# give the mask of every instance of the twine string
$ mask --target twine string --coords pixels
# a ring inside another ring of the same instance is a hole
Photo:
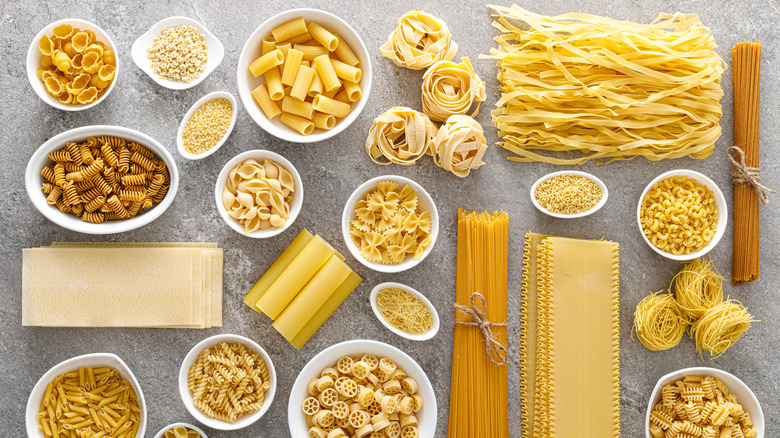
[[[761,170],[757,167],[747,167],[745,159],[745,154],[743,150],[737,146],[732,146],[727,151],[728,157],[733,166],[732,173],[732,179],[734,183],[743,183],[750,184],[758,196],[761,202],[765,205],[769,204],[768,193],[776,194],[777,192],[761,184]]]
[[[473,292],[470,297],[471,308],[462,305],[458,303],[453,304],[455,309],[468,315],[472,318],[473,322],[465,322],[455,321],[455,325],[472,326],[479,328],[485,339],[486,353],[491,362],[497,366],[501,366],[506,365],[509,361],[506,347],[499,342],[494,336],[491,327],[501,326],[506,327],[507,323],[494,323],[487,320],[485,315],[486,311],[486,301],[483,295],[477,292]]]

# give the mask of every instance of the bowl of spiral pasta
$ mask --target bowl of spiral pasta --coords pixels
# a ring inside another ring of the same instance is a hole
[[[646,438],[660,438],[668,436],[728,437],[764,438],[764,415],[758,399],[749,387],[739,378],[725,371],[707,367],[693,367],[679,370],[668,374],[659,379],[649,399],[645,423]]]
[[[706,254],[717,245],[725,233],[727,227],[728,217],[726,200],[722,192],[710,178],[698,172],[685,169],[678,169],[661,174],[649,183],[640,197],[637,208],[637,222],[644,241],[656,252],[664,257],[679,261],[693,260]]]
[[[116,126],[97,125],[77,128],[56,135],[39,147],[29,160],[25,174],[25,183],[28,196],[38,211],[54,223],[68,229],[87,234],[113,234],[135,229],[154,221],[170,206],[176,194],[179,180],[178,170],[171,154],[155,139],[137,130]]]
[[[375,433],[384,437],[414,438],[433,437],[436,429],[437,415],[436,398],[431,384],[422,368],[409,355],[397,348],[381,342],[370,340],[352,340],[333,345],[314,356],[300,372],[290,393],[288,408],[288,422],[291,436],[316,438],[357,436],[368,437]]]
[[[224,430],[235,430],[244,428],[256,422],[267,412],[273,401],[276,390],[277,377],[271,358],[263,348],[255,342],[243,336],[231,334],[223,334],[210,337],[196,344],[185,357],[181,366],[178,379],[180,396],[189,413],[202,424],[213,429]]]
[[[43,101],[56,108],[68,111],[79,111],[93,107],[106,98],[114,87],[119,67],[119,58],[116,46],[108,33],[95,24],[81,19],[63,19],[49,24],[38,33],[31,43],[27,53],[26,64],[27,75],[32,88]]]

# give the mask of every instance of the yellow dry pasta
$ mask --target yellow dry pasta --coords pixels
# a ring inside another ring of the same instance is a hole
[[[165,431],[162,438],[201,438],[202,436],[196,431],[187,427],[181,426],[176,426],[172,428]]]
[[[543,180],[534,191],[534,198],[544,209],[552,213],[568,215],[582,213],[591,210],[601,201],[603,194],[598,185],[591,179],[581,175],[569,174],[562,174]]]
[[[243,225],[244,233],[248,234],[273,227],[278,228],[284,226],[290,216],[290,207],[296,187],[294,179],[289,170],[274,161],[266,159],[261,163],[253,159],[249,159],[239,163],[229,172],[222,194],[222,203],[229,216]]]
[[[393,327],[408,334],[419,335],[427,333],[431,328],[433,324],[433,318],[431,310],[424,302],[410,293],[402,289],[396,288],[386,288],[380,290],[376,296],[376,306],[385,321]]]
[[[383,56],[389,58],[398,66],[418,70],[429,67],[436,62],[443,60],[449,61],[454,58],[458,46],[451,38],[447,25],[441,20],[427,13],[418,11],[414,11],[404,14],[398,21],[397,26],[389,36],[386,43],[381,46],[380,51]]]
[[[672,281],[677,300],[681,308],[691,320],[700,318],[708,308],[723,302],[723,278],[717,271],[711,259],[698,258],[685,265]]]
[[[233,113],[232,105],[230,101],[224,98],[216,98],[208,101],[195,110],[192,115],[187,121],[182,132],[182,145],[187,152],[194,154],[200,154],[206,152],[211,149],[223,139],[232,121]]]
[[[147,57],[152,71],[167,80],[189,83],[201,76],[206,66],[208,59],[208,51],[206,37],[196,27],[184,24],[163,29],[161,33],[155,37],[154,42],[147,48]]]
[[[644,346],[653,351],[665,350],[676,346],[682,338],[689,323],[688,318],[670,293],[663,294],[659,292],[650,295],[641,300],[637,306],[634,315],[634,324],[633,329]]]
[[[694,340],[700,355],[706,350],[714,359],[720,356],[729,348],[737,342],[756,320],[737,300],[728,299],[725,301],[717,304],[707,309],[698,320],[694,322],[691,328],[691,336]]]
[[[432,65],[424,74],[422,86],[422,103],[424,111],[433,121],[445,122],[451,115],[466,115],[474,107],[473,112],[468,115],[474,116],[478,114],[480,102],[485,101],[485,84],[475,72],[468,58],[464,56],[458,64],[451,61],[440,61]]]
[[[756,437],[758,432],[749,414],[721,380],[710,376],[688,375],[682,379],[661,387],[662,398],[660,402],[655,404],[650,414],[648,427],[653,437],[658,438],[671,436],[713,438]],[[693,393],[697,393],[696,402],[687,399]]]
[[[223,343],[204,349],[188,370],[188,389],[193,399],[193,405],[206,415],[219,421],[233,423],[242,416],[251,414],[261,409],[264,403],[266,393],[271,387],[270,376],[264,359],[257,353],[249,349],[240,343]]]
[[[137,437],[142,414],[136,394],[131,383],[122,376],[119,370],[109,367],[94,368],[90,367],[81,367],[77,369],[57,376],[48,383],[37,414],[39,424],[38,428],[46,438],[60,437],[70,433],[74,436],[87,436],[94,437],[111,436],[131,438]]]
[[[407,107],[394,107],[375,118],[365,144],[366,151],[371,159],[378,164],[386,164],[395,163],[405,165],[410,165],[414,163],[427,153],[429,153],[432,142],[437,132],[437,128],[426,115],[413,110]]]
[[[369,261],[385,264],[401,264],[409,255],[414,260],[419,260],[431,245],[431,220],[429,210],[420,211],[416,192],[408,184],[401,188],[397,183],[390,181],[377,182],[375,188],[370,189],[354,205],[354,218],[350,222],[350,235],[357,246],[362,257]]]
[[[116,71],[116,59],[112,48],[106,46],[104,42],[97,41],[92,33],[64,24],[54,29],[51,35],[44,35],[39,42],[38,46],[41,56],[36,74],[43,84],[47,93],[65,105],[83,105],[93,103],[105,93],[113,81]]]
[[[679,255],[697,251],[707,246],[712,240],[717,229],[718,217],[718,208],[712,190],[693,179],[683,175],[669,177],[653,185],[643,199],[640,210],[640,220],[644,234],[652,245],[668,253]]]
[[[461,178],[467,176],[471,170],[477,169],[486,163],[481,161],[487,148],[484,132],[480,124],[471,117],[463,115],[453,115],[448,118],[446,122],[439,130],[430,148],[435,164]]]
[[[720,100],[723,95],[720,80],[726,66],[715,50],[716,44],[708,28],[701,24],[697,15],[662,14],[651,24],[646,25],[573,12],[553,17],[535,14],[517,6],[507,7],[490,6],[495,20],[493,24],[502,34],[495,39],[498,45],[487,58],[498,60],[498,78],[502,94],[492,115],[501,139],[500,145],[515,154],[510,160],[523,162],[538,161],[555,164],[581,164],[594,159],[605,162],[643,156],[652,161],[683,157],[705,158],[710,155],[721,132],[719,121],[722,114]],[[583,155],[571,158],[567,151],[579,152]]]
[[[376,374],[380,371],[375,368],[378,363],[395,364],[388,358],[378,358],[372,355],[342,356],[337,363],[323,369],[320,373],[321,377],[312,379],[307,386],[307,398],[301,403],[301,411],[305,416],[309,438],[343,438],[350,437],[369,438],[373,437],[392,438],[419,438],[418,423],[416,415],[423,407],[423,397],[417,392],[419,383],[412,377],[405,377],[403,386],[399,386],[394,395],[384,389],[385,385],[377,380],[373,384],[371,378],[377,379]],[[322,381],[328,381],[327,387],[321,387],[317,384]],[[400,374],[407,375],[402,369],[396,369]],[[373,360],[374,368],[365,360]],[[406,410],[405,414],[400,409],[401,405]]]

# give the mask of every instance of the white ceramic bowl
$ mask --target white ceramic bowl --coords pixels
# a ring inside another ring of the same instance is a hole
[[[372,80],[372,71],[370,55],[359,35],[351,26],[337,16],[324,11],[313,9],[293,9],[278,14],[270,18],[260,25],[251,35],[243,47],[238,63],[237,72],[237,77],[239,96],[247,112],[262,129],[278,138],[292,142],[301,143],[308,143],[321,141],[332,137],[346,129],[361,113],[369,97]],[[260,56],[260,48],[262,39],[270,34],[272,29],[286,22],[299,17],[303,17],[321,25],[330,31],[338,34],[353,50],[360,60],[362,75],[360,82],[363,97],[357,102],[352,104],[352,111],[344,120],[337,120],[336,125],[333,129],[327,131],[316,129],[312,134],[304,136],[281,123],[279,116],[273,120],[268,120],[250,94],[256,87],[265,82],[264,77],[256,78],[249,72],[249,64]]]
[[[222,334],[207,338],[195,345],[185,357],[181,366],[178,379],[180,396],[185,406],[191,415],[201,423],[210,428],[220,430],[235,430],[244,428],[256,422],[267,412],[273,401],[276,390],[277,379],[273,362],[265,350],[255,342],[243,336],[231,334]],[[248,349],[260,355],[265,362],[268,370],[270,382],[270,388],[265,394],[265,399],[261,409],[251,414],[238,418],[233,424],[210,418],[194,406],[192,396],[188,389],[188,379],[189,369],[196,361],[199,355],[204,349],[212,347],[223,342],[232,343],[241,343]]]
[[[532,186],[530,190],[530,197],[533,204],[538,210],[552,217],[568,219],[579,218],[587,216],[592,214],[599,210],[606,202],[608,197],[608,190],[606,185],[600,179],[593,175],[585,172],[577,171],[557,171],[543,176],[536,181]],[[559,175],[573,175],[582,176],[589,179],[598,185],[602,193],[602,198],[594,207],[587,211],[575,214],[566,214],[554,213],[549,211],[540,205],[536,199],[535,194],[537,188],[543,181]]]
[[[110,94],[117,82],[120,69],[120,54],[115,43],[107,33],[101,28],[95,24],[84,20],[71,18],[56,21],[48,25],[39,32],[32,42],[28,50],[26,62],[27,75],[30,83],[33,89],[42,100],[53,107],[67,111],[81,111],[92,107],[100,103]],[[97,40],[104,43],[113,50],[116,60],[116,70],[114,78],[108,88],[98,99],[91,103],[87,104],[63,104],[56,97],[52,96],[47,92],[44,84],[38,77],[36,72],[40,65],[41,54],[39,48],[39,41],[45,34],[52,35],[53,29],[62,24],[70,24],[77,28],[90,30],[94,32]]]
[[[724,195],[717,185],[708,177],[698,172],[685,169],[678,169],[663,173],[651,181],[642,193],[638,202],[636,216],[640,234],[646,243],[657,253],[671,260],[684,261],[692,260],[705,255],[717,245],[725,233],[727,227],[728,217],[728,207]],[[643,232],[641,221],[641,212],[642,202],[646,195],[652,188],[654,184],[672,176],[677,176],[683,175],[693,179],[712,190],[718,209],[717,228],[715,234],[709,244],[703,248],[690,254],[676,255],[666,252],[654,246]]]
[[[661,391],[662,387],[666,385],[682,379],[688,375],[717,377],[726,385],[730,392],[736,395],[739,402],[750,415],[752,419],[754,426],[758,430],[757,438],[764,438],[764,416],[760,405],[755,395],[749,387],[741,380],[728,372],[713,368],[705,367],[693,367],[679,370],[661,377],[655,387],[649,400],[646,416],[645,423],[646,438],[653,438],[649,428],[649,424],[650,415],[654,406],[661,401],[662,396]]]
[[[197,21],[187,17],[179,16],[172,16],[159,21],[133,43],[131,50],[132,59],[139,68],[150,76],[155,82],[164,87],[175,90],[184,90],[195,86],[202,82],[211,72],[217,68],[224,58],[224,48],[221,42],[207,28]],[[163,78],[152,70],[147,54],[147,49],[153,44],[155,37],[161,34],[164,29],[181,25],[189,25],[195,27],[206,39],[208,58],[205,68],[198,77],[190,82],[173,81]]]
[[[423,294],[408,286],[400,283],[392,282],[384,282],[375,286],[370,295],[370,301],[373,312],[379,321],[390,331],[406,339],[417,341],[424,341],[433,338],[438,332],[440,325],[440,320],[437,311],[433,305]],[[423,334],[415,335],[404,332],[394,327],[387,322],[378,309],[376,299],[379,291],[387,288],[397,288],[408,292],[419,299],[430,309],[432,316],[432,325],[430,330]]]
[[[28,196],[36,208],[47,218],[58,225],[71,230],[87,234],[111,234],[123,232],[138,228],[151,222],[164,213],[171,204],[177,192],[179,180],[178,170],[171,154],[157,141],[151,137],[137,130],[117,126],[105,125],[95,125],[72,129],[54,136],[37,149],[28,163],[25,174],[25,182]],[[83,142],[89,137],[98,137],[103,135],[116,136],[140,143],[154,153],[157,158],[165,162],[170,176],[170,186],[166,195],[161,203],[157,204],[151,209],[133,218],[123,220],[109,221],[99,224],[88,223],[75,216],[60,212],[56,206],[49,205],[46,201],[46,196],[41,190],[43,179],[40,173],[45,166],[52,163],[46,155],[50,152],[64,148],[66,142]]]
[[[181,156],[189,160],[198,160],[209,156],[216,152],[226,141],[232,132],[235,126],[237,117],[237,102],[234,96],[228,92],[222,91],[216,91],[208,94],[199,99],[189,110],[182,119],[177,134],[177,149]],[[220,141],[214,146],[206,152],[199,154],[193,154],[186,151],[183,145],[183,132],[185,126],[195,111],[208,101],[218,98],[225,98],[231,103],[232,109],[232,117],[231,122],[226,132]]]
[[[312,378],[319,377],[322,370],[327,367],[332,366],[343,356],[348,355],[353,356],[367,354],[390,358],[411,377],[415,379],[419,386],[418,392],[423,398],[423,408],[417,413],[419,434],[420,438],[433,438],[436,429],[437,415],[437,405],[433,388],[426,374],[416,361],[404,352],[395,347],[381,342],[370,340],[353,340],[340,343],[327,348],[318,354],[307,363],[301,371],[296,379],[290,394],[288,406],[288,423],[292,437],[306,437],[308,432],[304,414],[301,408],[303,400],[307,397],[306,385]]]
[[[195,431],[200,434],[201,438],[208,438],[207,434],[203,430],[196,426],[188,423],[180,422],[176,422],[178,423],[173,423],[166,426],[158,432],[155,436],[155,438],[165,438],[165,432],[175,427],[179,427],[179,426],[187,428]]]
[[[124,361],[114,354],[106,353],[94,353],[79,356],[66,360],[53,367],[40,378],[33,388],[27,403],[25,417],[27,434],[28,438],[44,438],[43,432],[38,429],[39,422],[36,416],[39,411],[39,407],[47,386],[57,375],[76,370],[81,366],[94,368],[107,366],[119,370],[123,378],[130,382],[135,392],[141,413],[137,438],[145,436],[147,417],[147,409],[144,396],[138,381]]]
[[[410,179],[395,175],[384,175],[369,180],[359,186],[351,195],[345,205],[342,217],[342,232],[345,243],[353,257],[365,266],[379,272],[394,273],[405,271],[422,262],[432,251],[436,242],[439,230],[439,223],[438,212],[432,198],[424,188]],[[431,243],[419,260],[414,260],[410,257],[406,257],[402,263],[393,265],[387,265],[367,260],[360,255],[360,251],[350,235],[350,221],[356,218],[353,206],[363,197],[366,192],[375,187],[376,183],[382,181],[394,181],[401,187],[408,184],[414,189],[419,199],[418,210],[422,211],[429,210],[431,222]]]
[[[245,236],[255,238],[267,238],[280,234],[292,225],[300,212],[303,203],[304,195],[302,180],[298,172],[291,162],[282,156],[273,152],[265,150],[251,150],[242,153],[230,160],[223,168],[218,176],[215,188],[215,202],[220,215],[227,224],[235,231]],[[265,159],[269,159],[278,163],[287,169],[293,176],[295,183],[295,188],[290,206],[290,216],[282,227],[276,228],[272,227],[264,230],[258,230],[250,234],[245,234],[242,224],[230,217],[222,202],[222,194],[229,173],[238,163],[251,158],[261,163]]]

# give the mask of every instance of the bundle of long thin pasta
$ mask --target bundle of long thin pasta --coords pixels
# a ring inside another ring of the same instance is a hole
[[[578,13],[550,17],[535,14],[514,5],[510,8],[491,6],[495,20],[493,25],[503,33],[495,39],[499,44],[486,58],[497,59],[502,96],[493,112],[493,120],[502,138],[500,145],[517,155],[508,159],[522,162],[539,161],[557,164],[581,164],[594,159],[606,162],[643,156],[652,161],[689,156],[700,159],[708,157],[721,133],[719,122],[722,112],[720,102],[723,93],[720,82],[725,65],[715,50],[716,44],[707,27],[703,26],[696,15],[662,14],[651,24],[645,25]],[[585,155],[575,158],[555,152],[578,151]]]
[[[734,143],[741,151],[736,158],[742,160],[745,165],[758,168],[759,150],[760,66],[761,52],[761,41],[739,43],[732,48],[734,125]],[[759,194],[749,182],[734,182],[734,205],[732,275],[733,284],[738,285],[754,281],[760,277],[759,212]]]
[[[507,367],[496,365],[495,356],[486,354],[485,346],[495,342],[506,346],[506,328],[504,322],[507,314],[508,234],[508,216],[506,212],[485,213],[458,211],[456,300],[459,305],[455,320],[448,438],[509,438]],[[474,316],[491,325],[488,331],[475,326]],[[461,310],[470,303],[476,313],[472,316]],[[475,294],[480,294],[484,299],[481,309],[475,303]]]

